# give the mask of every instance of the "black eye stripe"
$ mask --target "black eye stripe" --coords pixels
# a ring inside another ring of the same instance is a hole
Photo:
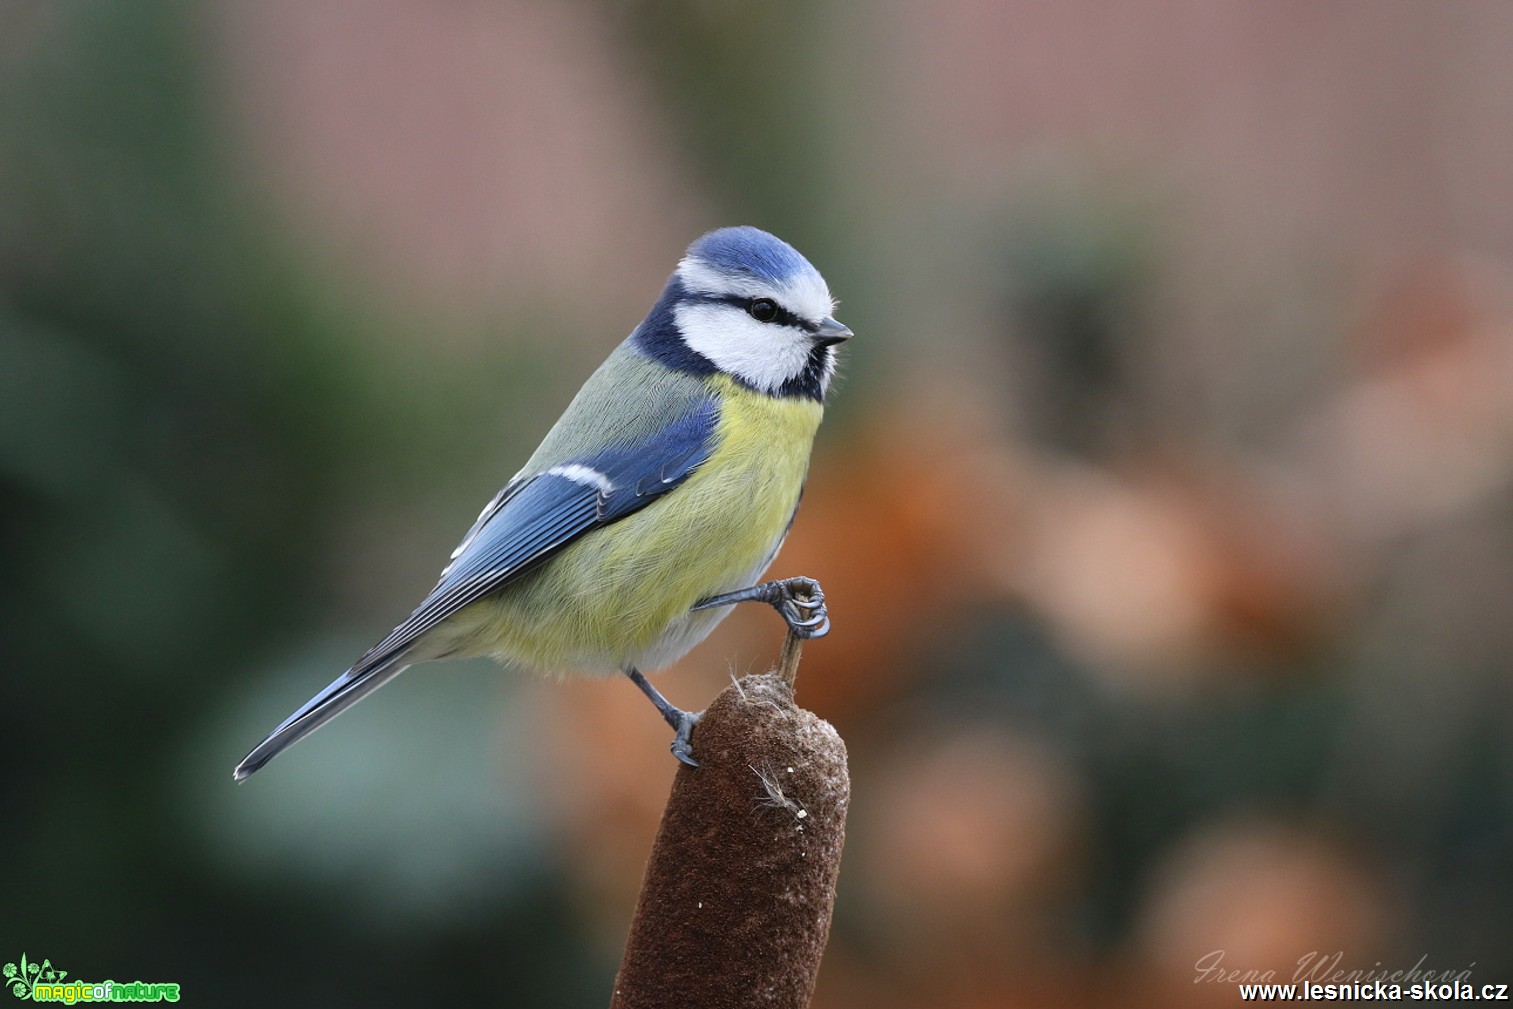
[[[783,306],[774,299],[764,299],[771,301],[776,307],[776,312],[772,319],[763,324],[772,325],[785,325],[800,329],[806,332],[813,333],[817,331],[817,326],[801,318]],[[711,304],[727,304],[746,312],[754,299],[731,295],[729,296],[702,296],[685,300],[698,301]]]

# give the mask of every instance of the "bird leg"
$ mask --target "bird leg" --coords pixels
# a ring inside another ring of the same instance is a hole
[[[707,598],[698,602],[691,608],[696,611],[713,607],[751,601],[763,602],[773,606],[796,637],[806,639],[823,637],[830,631],[830,623],[823,590],[817,580],[803,576],[766,582],[744,589]]]
[[[692,756],[691,734],[700,717],[700,713],[693,713],[679,709],[668,701],[646,678],[640,671],[633,667],[627,667],[623,671],[651,701],[676,733],[670,747],[672,753],[681,762],[691,767],[699,767],[698,763]]]

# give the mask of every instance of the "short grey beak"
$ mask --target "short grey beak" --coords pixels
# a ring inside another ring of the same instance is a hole
[[[841,343],[855,335],[849,328],[832,317],[826,317],[819,324],[815,331],[816,341],[823,346],[829,346]]]

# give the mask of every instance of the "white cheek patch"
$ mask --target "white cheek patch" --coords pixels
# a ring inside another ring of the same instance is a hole
[[[723,304],[685,304],[675,307],[675,318],[686,345],[709,360],[718,368],[765,392],[774,393],[786,382],[801,375],[807,364],[813,341],[808,334],[787,325],[759,322],[737,307]]]

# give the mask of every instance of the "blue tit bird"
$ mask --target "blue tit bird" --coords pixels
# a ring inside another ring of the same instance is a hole
[[[524,467],[491,500],[457,547],[436,586],[407,619],[252,749],[233,771],[239,781],[417,662],[483,656],[548,671],[623,672],[644,692],[675,731],[672,753],[692,766],[691,736],[697,717],[670,704],[642,674],[670,665],[707,636],[735,603],[758,600],[774,606],[794,633],[805,638],[827,634],[830,622],[820,585],[808,577],[757,583],[778,552],[796,515],[824,402],[836,369],[836,347],[853,333],[833,317],[835,303],[821,274],[790,245],[754,227],[732,227],[708,233],[690,245],[649,314],[591,375]]]

